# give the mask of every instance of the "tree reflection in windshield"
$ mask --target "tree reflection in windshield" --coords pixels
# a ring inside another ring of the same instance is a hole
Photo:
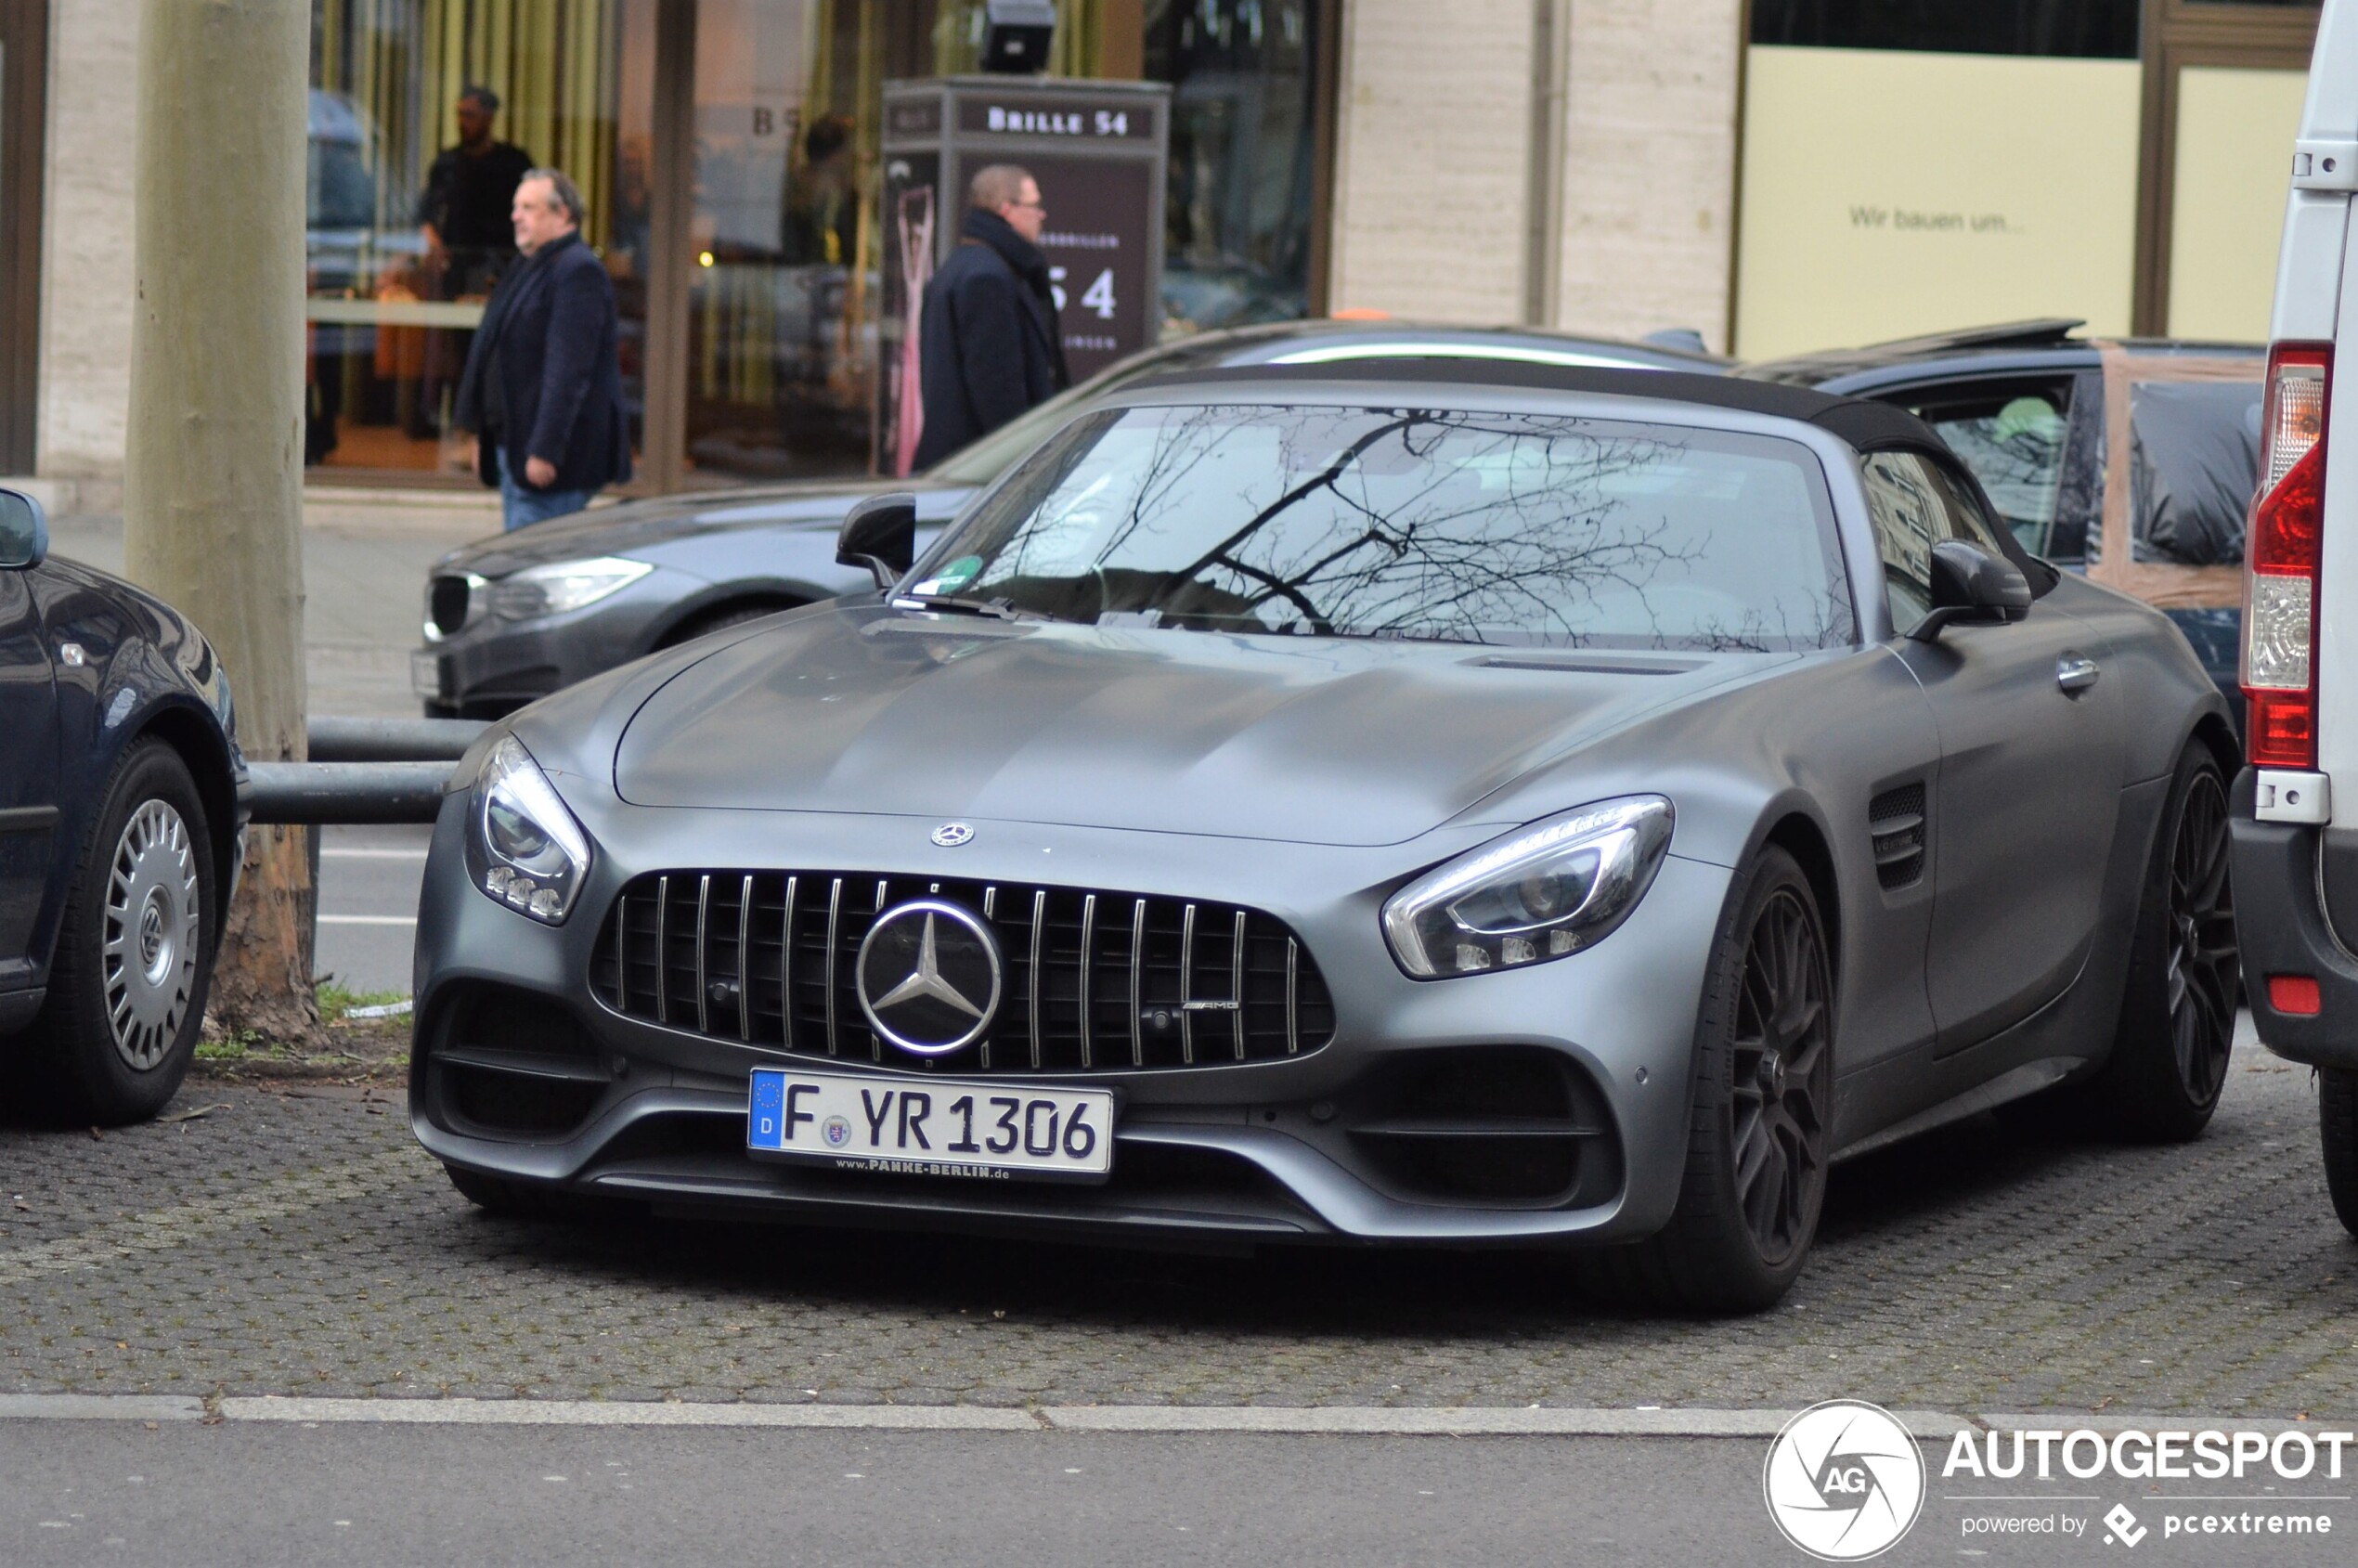
[[[1771,651],[1848,642],[1853,631],[1821,478],[1807,447],[1773,437],[1543,415],[1403,408],[1215,406],[1112,410],[1080,421],[1049,445],[929,559],[916,591],[997,601],[1069,620],[1239,631],[1518,644]]]

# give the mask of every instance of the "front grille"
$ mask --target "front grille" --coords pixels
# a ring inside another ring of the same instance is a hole
[[[856,954],[876,914],[913,897],[941,898],[983,916],[1004,957],[1002,1002],[989,1030],[973,1044],[924,1065],[982,1073],[1184,1068],[1289,1058],[1320,1048],[1334,1033],[1333,1001],[1311,956],[1281,920],[1237,906],[1091,889],[848,874],[717,870],[648,875],[629,882],[605,920],[590,979],[596,998],[620,1014],[706,1035],[811,1056],[886,1061],[886,1045],[867,1024],[856,992]]]
[[[438,632],[447,636],[459,631],[466,624],[470,606],[470,583],[464,577],[436,576],[430,579],[428,590],[428,615]]]
[[[1910,886],[1920,879],[1924,872],[1925,841],[1924,822],[1925,788],[1920,782],[1877,795],[1870,803],[1870,828],[1879,883],[1884,889],[1892,890]]]

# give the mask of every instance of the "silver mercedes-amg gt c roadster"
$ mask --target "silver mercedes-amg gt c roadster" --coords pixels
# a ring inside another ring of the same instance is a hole
[[[1747,1311],[1776,1300],[1804,1263],[1834,1160],[2032,1094],[2075,1098],[2136,1136],[2193,1137],[2220,1095],[2240,986],[2225,864],[2229,716],[2187,644],[2157,612],[2028,557],[1939,439],[1904,411],[1794,388],[1670,373],[1383,361],[1161,378],[1081,416],[992,486],[913,564],[907,498],[863,501],[840,540],[878,590],[738,626],[603,675],[515,713],[462,762],[438,819],[420,914],[412,1107],[416,1134],[476,1203],[512,1212],[602,1198],[678,1212],[1224,1245],[1302,1242],[1593,1248],[1597,1275],[1678,1310]]]

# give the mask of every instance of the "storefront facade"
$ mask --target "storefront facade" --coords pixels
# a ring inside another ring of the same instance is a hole
[[[2317,11],[2314,0],[1059,0],[1056,72],[1168,84],[1173,100],[1160,326],[1167,334],[1349,308],[1443,322],[1530,322],[1620,335],[1691,328],[1713,348],[1760,356],[2029,317],[2079,316],[2097,330],[2248,340],[2264,335],[2290,138]],[[469,445],[447,422],[457,369],[499,257],[429,229],[470,227],[434,194],[435,163],[459,144],[459,97],[478,85],[500,99],[489,136],[576,175],[625,314],[624,357],[643,491],[864,470],[873,460],[883,84],[972,70],[980,35],[978,0],[313,0],[309,468],[315,483],[464,486]],[[58,502],[101,512],[119,503],[130,343],[133,71],[139,0],[0,0],[0,473],[38,473]]]

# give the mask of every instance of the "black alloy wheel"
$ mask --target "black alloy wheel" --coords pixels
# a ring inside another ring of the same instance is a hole
[[[2182,758],[2167,796],[2132,938],[2128,976],[2112,1056],[2092,1087],[2124,1132],[2142,1140],[2183,1141],[2199,1134],[2214,1112],[2226,1080],[2240,994],[2240,969],[2229,865],[2228,806],[2223,774],[2206,746],[2196,741]]]
[[[1768,848],[1731,888],[1714,943],[1698,1019],[1685,1174],[1673,1217],[1662,1231],[1646,1241],[1603,1254],[1601,1281],[1616,1293],[1657,1308],[1703,1314],[1757,1312],[1777,1302],[1798,1276],[1815,1236],[1828,1185],[1835,1026],[1831,957],[1816,897],[1799,865],[1785,851]]]
[[[1755,1247],[1765,1263],[1780,1267],[1809,1244],[1822,1203],[1827,1167],[1827,1110],[1831,1095],[1829,980],[1814,914],[1791,888],[1778,888],[1752,928],[1738,1003],[1729,1134],[1738,1199]]]

